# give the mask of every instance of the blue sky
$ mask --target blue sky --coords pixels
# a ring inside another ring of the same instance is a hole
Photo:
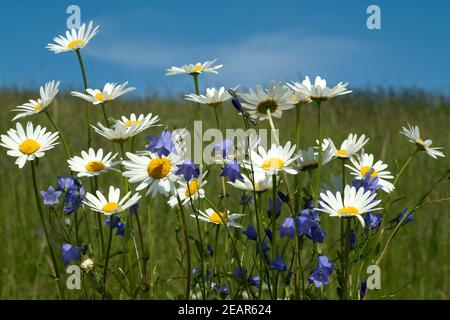
[[[61,79],[64,89],[81,87],[81,77],[74,53],[55,55],[44,48],[55,36],[66,32],[67,5],[76,4],[81,7],[81,17],[83,21],[93,20],[100,25],[100,32],[83,51],[90,85],[97,88],[107,82],[128,81],[139,89],[134,94],[143,95],[153,91],[164,93],[179,93],[193,90],[190,77],[166,77],[163,72],[167,67],[216,58],[225,65],[219,74],[202,77],[202,87],[223,85],[232,86],[240,84],[247,88],[274,79],[283,81],[298,80],[305,75],[322,75],[332,84],[339,81],[348,81],[352,88],[384,86],[403,87],[417,87],[444,94],[450,93],[450,2],[442,0],[430,1],[372,1],[358,0],[336,1],[304,1],[300,0],[256,1],[169,1],[30,1],[0,1],[0,22],[2,31],[0,57],[0,86],[36,87],[48,80]],[[366,9],[372,3],[381,7],[382,30],[366,29]]]

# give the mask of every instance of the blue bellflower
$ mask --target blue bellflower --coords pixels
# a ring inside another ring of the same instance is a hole
[[[364,218],[366,226],[369,230],[372,230],[377,228],[380,226],[382,218],[382,214],[381,213],[375,214],[370,212],[365,215]]]
[[[135,204],[130,207],[129,208],[129,213],[131,216],[136,215],[138,214],[138,210],[140,207],[140,206],[139,202],[136,202]]]
[[[255,287],[258,288],[260,287],[260,277],[258,276],[252,276],[254,277],[250,277],[250,285]]]
[[[231,182],[235,182],[237,178],[238,179],[243,179],[242,175],[241,175],[239,166],[237,160],[233,160],[233,161],[226,164],[220,176],[227,177]]]
[[[361,282],[360,291],[360,300],[361,300],[365,297],[367,289],[367,282],[368,281],[364,280]]]
[[[317,215],[308,213],[310,211],[306,209],[301,211],[300,215],[297,218],[298,235],[300,238],[303,234],[308,238],[314,242],[322,243],[326,235],[322,228],[317,222],[321,220]]]
[[[271,268],[269,269],[275,270],[279,272],[283,272],[287,270],[287,265],[282,259],[280,256],[278,256],[274,259],[276,260],[271,261],[269,267]]]
[[[276,217],[279,217],[281,213],[282,205],[284,203],[277,198],[276,197],[275,204],[275,211]],[[269,198],[269,207],[268,214],[269,218],[272,218],[273,203],[271,198]]]
[[[233,141],[229,139],[226,139],[222,141],[213,145],[213,148],[224,158],[233,150],[234,146],[234,145]]]
[[[172,140],[172,133],[168,130],[166,129],[161,132],[161,134],[156,137],[148,136],[149,143],[147,146],[147,150],[154,153],[158,154],[159,157],[164,156],[168,156],[170,153],[175,152],[175,146]]]
[[[71,261],[78,260],[80,259],[80,255],[86,250],[82,247],[79,247],[71,245],[70,243],[64,243],[61,247],[61,251],[62,259],[65,265],[69,264]]]
[[[40,193],[42,196],[44,205],[48,206],[52,206],[51,207],[59,203],[59,197],[61,196],[62,192],[63,191],[55,191],[52,186],[49,186],[48,190],[46,191],[41,191]]]
[[[329,260],[326,256],[322,255],[318,257],[317,266],[317,268],[313,269],[309,277],[309,280],[312,281],[315,287],[320,287],[324,285],[328,284],[329,278],[333,271],[335,267],[335,265],[329,261]]]
[[[383,187],[378,183],[379,181],[378,177],[377,176],[373,177],[371,177],[372,172],[373,174],[373,169],[371,169],[364,177],[363,179],[354,179],[352,182],[352,186],[354,186],[357,190],[362,187],[363,189],[364,187],[365,192],[370,191],[372,194],[376,192],[379,189]]]
[[[120,220],[120,217],[116,216],[112,216],[112,223],[113,223],[112,227],[115,228],[116,228],[116,235],[119,235],[123,237],[125,236],[125,231],[126,223]],[[107,218],[107,219],[105,222],[106,225],[109,225],[111,220],[111,218]]]
[[[178,170],[176,171],[176,175],[182,175],[187,182],[189,182],[193,177],[197,178],[199,176],[200,172],[198,168],[196,168],[192,160],[188,160],[183,163],[177,165]]]
[[[256,241],[257,239],[257,232],[253,225],[249,224],[247,228],[241,232],[248,237],[248,239]]]
[[[408,214],[408,210],[406,207],[399,216],[395,219],[397,223],[401,223],[400,222],[404,217],[407,213],[408,215],[404,221],[403,222],[404,226],[405,225],[413,220],[414,216],[414,212],[412,212]]]
[[[295,222],[293,218],[291,217],[287,217],[281,226],[276,229],[279,231],[280,231],[280,238],[289,237],[291,240],[294,239],[295,233]]]

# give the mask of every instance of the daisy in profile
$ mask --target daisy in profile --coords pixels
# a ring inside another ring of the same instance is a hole
[[[432,140],[428,139],[424,140],[421,138],[420,133],[418,126],[412,126],[408,123],[408,128],[402,126],[402,131],[399,132],[407,137],[408,137],[410,142],[415,143],[419,151],[424,151],[431,157],[436,159],[438,157],[446,157],[440,149],[444,149],[441,147],[431,147]]]
[[[267,175],[261,171],[254,171],[254,183],[251,178],[251,172],[249,178],[246,174],[242,174],[242,180],[236,179],[233,183],[232,181],[228,181],[229,184],[238,189],[245,190],[251,192],[263,193],[271,189],[273,185],[272,184],[272,175]]]
[[[222,104],[226,101],[232,98],[231,97],[231,96],[228,92],[224,87],[220,87],[219,89],[213,88],[207,88],[206,90],[206,94],[204,95],[189,94],[185,96],[185,99],[191,101],[198,103],[203,104],[214,107]]]
[[[272,144],[271,148],[267,151],[261,146],[258,147],[258,152],[251,150],[251,158],[252,164],[255,170],[259,170],[269,175],[274,175],[281,171],[284,171],[289,174],[296,174],[298,171],[291,166],[295,161],[299,155],[294,155],[295,149],[295,145],[291,146],[291,142],[287,142],[285,146],[277,146],[276,144]],[[250,165],[251,164],[247,163],[246,167],[250,169]]]
[[[356,179],[360,180],[364,179],[365,175],[371,171],[370,178],[378,177],[378,184],[382,186],[382,190],[388,193],[393,191],[395,187],[389,180],[394,178],[389,171],[384,170],[389,166],[381,161],[380,160],[374,163],[374,157],[372,154],[362,153],[361,156],[357,155],[357,156],[350,159],[352,166],[346,164],[345,166],[351,169],[351,173]]]
[[[31,161],[37,158],[41,158],[45,155],[45,151],[52,149],[57,145],[58,133],[47,132],[47,129],[39,125],[34,129],[32,122],[28,122],[25,131],[20,123],[16,123],[16,129],[9,129],[6,135],[1,135],[1,141],[0,145],[8,149],[7,154],[10,156],[17,158],[15,164],[19,166],[19,168],[23,168],[26,162],[27,161]]]
[[[344,83],[340,82],[332,88],[327,87],[326,80],[321,78],[320,76],[316,76],[314,84],[313,85],[307,75],[301,83],[295,82],[287,85],[293,90],[299,92],[307,96],[314,101],[326,101],[337,96],[348,94],[352,92],[352,90],[348,90],[347,87],[348,83]]]
[[[46,48],[55,53],[59,53],[72,51],[79,50],[85,47],[98,31],[99,26],[93,27],[93,21],[91,21],[86,30],[86,25],[84,22],[78,30],[74,28],[66,31],[66,36],[58,36],[53,39],[54,43],[48,44]]]
[[[206,72],[218,74],[217,70],[223,67],[223,65],[215,65],[214,67],[214,63],[218,60],[216,59],[212,60],[201,63],[199,62],[195,64],[190,64],[181,66],[181,67],[172,66],[171,68],[167,69],[166,70],[166,75],[169,76],[183,74],[197,75]]]
[[[100,148],[96,153],[93,148],[89,148],[88,152],[82,151],[81,153],[81,157],[75,156],[67,161],[71,170],[71,171],[78,172],[77,177],[89,177],[96,176],[102,173],[106,172],[111,169],[116,170],[112,168],[121,162],[118,161],[114,162],[113,161],[117,156],[117,154],[114,155],[110,152],[104,156],[103,149]]]
[[[359,137],[355,134],[349,134],[347,138],[343,141],[339,149],[337,149],[334,143],[331,139],[324,139],[322,146],[323,150],[330,148],[330,153],[335,157],[343,159],[347,159],[352,157],[358,153],[365,145],[369,141],[368,137],[367,140],[364,134]]]
[[[305,150],[300,150],[298,154],[298,158],[296,160],[299,171],[306,171],[318,168],[318,153],[313,147],[309,147]],[[324,165],[330,161],[331,161],[334,156],[334,151],[331,146],[331,144],[326,144],[323,150],[322,159],[322,165]]]
[[[110,185],[108,197],[107,199],[100,191],[96,191],[96,195],[91,193],[87,193],[83,202],[86,205],[91,208],[91,210],[102,213],[109,216],[117,214],[126,210],[138,202],[141,197],[137,192],[130,199],[131,192],[129,192],[120,200],[120,194],[121,192],[119,188],[115,188]]]
[[[189,205],[191,200],[194,201],[200,198],[204,198],[205,194],[204,186],[207,184],[206,178],[208,171],[203,172],[201,164],[199,168],[199,173],[197,177],[194,177],[188,181],[187,183],[185,179],[180,177],[177,181],[178,187],[176,190],[176,194],[180,200],[183,205]],[[177,196],[174,195],[169,198],[168,204],[172,207],[178,206],[178,201]]]
[[[208,208],[204,211],[199,211],[198,219],[207,222],[219,225],[221,224],[225,224],[230,227],[241,228],[242,228],[242,226],[234,221],[244,216],[244,214],[230,214],[229,211],[223,212],[215,212],[212,208]],[[193,214],[190,216],[195,218],[197,217]]]
[[[128,118],[124,116],[119,120],[114,123],[111,128],[103,125],[102,123],[98,122],[96,126],[91,125],[95,132],[99,134],[109,140],[113,142],[123,142],[144,131],[151,127],[160,126],[158,123],[159,119],[159,116],[153,116],[151,113],[146,116],[140,114],[138,118],[133,114]]]
[[[29,102],[19,106],[11,111],[19,113],[11,120],[13,121],[17,120],[17,119],[32,115],[37,114],[43,111],[48,107],[49,107],[55,97],[59,91],[58,87],[59,87],[60,82],[50,81],[45,84],[45,85],[40,87],[40,98],[36,100],[29,100]]]
[[[300,107],[304,105],[308,104],[312,102],[312,99],[307,95],[302,92],[297,91],[293,90],[291,97],[291,101],[296,107]],[[290,86],[290,84],[288,84],[286,85]]]
[[[113,100],[136,89],[133,87],[127,87],[128,82],[126,82],[122,84],[110,83],[106,83],[102,91],[98,89],[89,89],[91,88],[86,89],[86,94],[74,91],[70,92],[73,96],[78,97],[87,101],[95,105],[104,104]]]
[[[354,187],[347,185],[344,190],[344,193],[343,197],[339,191],[334,194],[330,191],[324,193],[320,193],[320,198],[319,202],[320,206],[317,210],[327,213],[331,216],[346,217],[356,217],[364,228],[365,224],[362,214],[383,209],[375,207],[382,201],[380,200],[375,200],[376,194],[369,191],[364,192],[364,188],[359,188],[358,190]]]
[[[281,83],[274,81],[270,81],[268,89],[264,89],[259,85],[257,85],[255,90],[251,89],[246,93],[240,95],[243,101],[242,106],[247,109],[248,113],[254,118],[261,120],[268,119],[268,109],[273,117],[281,118],[282,111],[291,109],[295,107],[292,98],[292,91],[286,86]]]
[[[179,178],[176,174],[177,168],[177,164],[181,163],[181,158],[174,153],[171,153],[166,156],[153,153],[148,153],[148,155],[138,155],[131,153],[127,153],[128,160],[122,162],[126,171],[123,172],[123,176],[128,178],[130,183],[139,183],[136,189],[138,191],[148,188],[146,195],[150,195],[154,197],[159,193],[167,196],[170,192],[175,194],[176,190],[176,182]]]

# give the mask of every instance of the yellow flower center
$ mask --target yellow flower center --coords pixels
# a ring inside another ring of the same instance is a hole
[[[359,214],[359,210],[357,208],[350,206],[346,207],[345,207],[339,210],[339,213],[342,214],[355,215]]]
[[[202,65],[195,65],[194,68],[195,73],[196,72],[200,72],[202,69]]]
[[[427,148],[424,142],[421,138],[417,139],[416,140],[416,144],[419,149],[419,150],[424,151],[427,149]]]
[[[270,99],[263,101],[259,102],[256,106],[256,109],[259,113],[266,114],[268,109],[269,110],[272,112],[272,113],[277,110],[278,106],[277,102],[272,99],[268,98]]]
[[[119,207],[118,203],[114,202],[108,202],[102,207],[102,211],[106,213],[111,213]]]
[[[90,172],[98,172],[104,169],[105,167],[105,165],[100,161],[96,160],[88,162],[85,166],[86,170]]]
[[[102,92],[98,92],[95,96],[95,99],[99,101],[103,101],[104,100],[104,96]]]
[[[76,40],[74,40],[70,42],[67,46],[69,49],[78,49],[83,47],[84,45],[84,41],[80,39]]]
[[[185,196],[187,197],[195,195],[198,191],[200,187],[200,185],[197,179],[192,179],[188,184],[187,188],[185,190]]]
[[[171,165],[170,161],[166,158],[153,158],[149,163],[147,167],[147,171],[148,175],[155,179],[161,179],[167,176],[170,170],[171,166]]]
[[[365,176],[372,168],[368,166],[363,166],[362,168],[361,166],[360,172],[362,176]],[[373,178],[377,176],[377,172],[374,168],[372,174],[371,172],[371,177]]]
[[[29,155],[33,154],[41,148],[41,147],[40,143],[35,140],[31,139],[25,139],[19,146],[19,151],[23,153],[24,154]]]
[[[283,160],[277,157],[273,157],[273,158],[268,159],[263,162],[262,167],[263,169],[268,171],[271,169],[275,169],[279,170],[279,169],[283,168],[284,164]]]
[[[220,213],[214,212],[215,213],[211,214],[209,218],[211,222],[218,224],[226,223],[228,219],[227,214],[224,212],[218,212]]]
[[[337,155],[340,157],[347,157],[347,151],[344,149],[340,149],[338,150],[337,151]]]
[[[37,112],[39,112],[41,108],[42,104],[41,106],[41,103],[39,103],[34,107],[34,111]]]
[[[128,120],[125,122],[125,126],[128,127],[129,127],[133,124],[137,126],[138,124],[139,126],[140,121],[138,120]]]

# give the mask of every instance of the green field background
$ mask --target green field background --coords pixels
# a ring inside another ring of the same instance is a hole
[[[337,98],[323,105],[323,127],[324,137],[330,137],[338,144],[350,133],[365,134],[370,138],[366,151],[387,162],[391,171],[396,172],[395,158],[402,164],[416,148],[398,131],[409,122],[419,126],[424,137],[430,137],[435,145],[444,147],[444,153],[448,156],[450,148],[450,99],[437,95],[427,94],[417,90],[392,91],[388,90],[358,92],[341,98]],[[2,147],[0,151],[1,174],[0,190],[0,299],[50,299],[58,297],[55,286],[46,274],[49,269],[46,246],[33,196],[29,164],[20,170]],[[450,292],[450,232],[449,202],[428,206],[416,214],[413,222],[402,228],[381,266],[382,276],[382,290],[369,292],[368,299],[448,299]],[[177,224],[176,213],[165,204],[166,200],[161,195],[154,199],[149,199],[150,208],[147,212],[144,205],[141,211],[146,247],[151,250],[150,268],[154,270],[153,277],[154,284],[153,297],[164,299],[177,297],[182,291],[181,271],[176,261],[178,253],[174,230]],[[161,98],[153,97],[111,103],[107,106],[109,116],[116,117],[134,112],[159,114],[162,124],[171,129],[191,126],[194,114],[193,104],[177,99]],[[403,208],[412,206],[431,184],[449,168],[448,157],[435,160],[421,153],[415,159],[398,184],[396,196],[407,196],[393,206],[388,218],[395,217]],[[73,154],[79,154],[86,146],[84,114],[84,102],[64,94],[60,94],[49,110],[69,142]],[[69,174],[63,149],[60,144],[56,149],[49,151],[39,164],[38,181],[41,191],[56,183],[56,176]],[[32,92],[3,89],[0,93],[0,133],[5,134],[8,128],[13,127],[11,109],[36,96]],[[302,110],[302,148],[312,145],[316,138],[316,117],[313,105],[307,105]],[[291,110],[284,113],[281,120],[275,119],[275,126],[280,128],[281,141],[294,140],[295,120],[295,111]],[[226,102],[219,110],[222,129],[242,127],[242,121],[230,104]],[[323,226],[329,237],[324,243],[330,243],[336,238],[339,227],[338,219],[333,219],[322,215]],[[219,192],[218,170],[212,170],[206,190],[211,199]],[[100,177],[100,184],[103,191],[110,183],[122,188],[122,181],[116,173]],[[449,198],[449,179],[435,189],[428,199]],[[213,110],[204,106],[202,113],[205,128],[214,126]],[[146,134],[158,134],[161,128],[153,128],[139,136],[136,142],[137,149],[144,149]],[[111,150],[111,144],[93,132],[93,146]],[[230,189],[230,210],[237,211],[239,193]],[[20,121],[25,124],[27,120],[50,127],[44,114]],[[92,107],[94,120],[101,120],[101,108]],[[122,247],[121,238],[115,236],[113,253]],[[338,174],[336,166],[326,166],[325,174]],[[71,292],[68,298],[80,298],[80,292]],[[194,233],[194,219],[189,219],[189,229]],[[219,250],[219,263],[227,263]],[[257,127],[268,128],[268,122],[262,122]],[[120,263],[119,258],[113,257],[111,264]],[[84,184],[87,188],[90,184],[84,179]],[[118,294],[115,298],[128,298]],[[55,247],[59,259],[59,248]]]

